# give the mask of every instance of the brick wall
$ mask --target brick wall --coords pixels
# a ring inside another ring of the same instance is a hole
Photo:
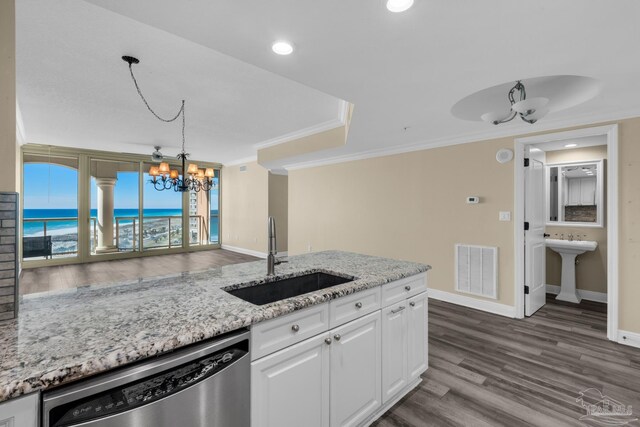
[[[18,285],[17,270],[18,256],[17,252],[18,248],[17,242],[18,198],[18,194],[11,192],[0,192],[0,321],[3,320],[11,319],[17,316],[18,302]]]

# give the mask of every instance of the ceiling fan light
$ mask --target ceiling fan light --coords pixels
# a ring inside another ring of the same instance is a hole
[[[530,98],[517,102],[511,106],[512,111],[514,111],[528,118],[537,111],[541,109],[547,105],[549,101],[549,98],[539,97]]]

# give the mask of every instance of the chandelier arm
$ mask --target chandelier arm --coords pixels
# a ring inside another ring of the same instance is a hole
[[[516,112],[512,112],[507,118],[501,120],[497,120],[493,122],[495,125],[500,124],[506,123],[511,121],[515,118],[517,114]]]

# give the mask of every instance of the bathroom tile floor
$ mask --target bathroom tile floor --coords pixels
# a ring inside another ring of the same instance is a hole
[[[546,305],[532,317],[520,321],[430,299],[429,327],[430,367],[418,388],[404,398],[375,423],[375,427],[468,426],[585,426],[608,425],[599,420],[580,419],[586,416],[586,409],[581,406],[580,392],[585,391],[586,400],[594,404],[600,393],[625,405],[632,405],[632,417],[618,417],[613,421],[630,421],[627,426],[639,426],[640,410],[640,350],[606,340],[606,304],[585,302],[578,305],[554,301],[554,297],[548,296]]]

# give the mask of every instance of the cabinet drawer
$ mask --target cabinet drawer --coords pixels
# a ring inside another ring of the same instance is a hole
[[[426,275],[425,273],[402,279],[386,284],[382,286],[382,307],[386,307],[400,301],[414,296],[427,290],[427,284]]]
[[[329,319],[330,328],[334,328],[355,319],[370,313],[381,308],[381,287],[377,287],[363,291],[331,301],[329,307]]]
[[[256,324],[251,329],[251,346],[252,360],[255,360],[323,332],[329,330],[329,307],[327,303],[323,303],[277,318]]]

